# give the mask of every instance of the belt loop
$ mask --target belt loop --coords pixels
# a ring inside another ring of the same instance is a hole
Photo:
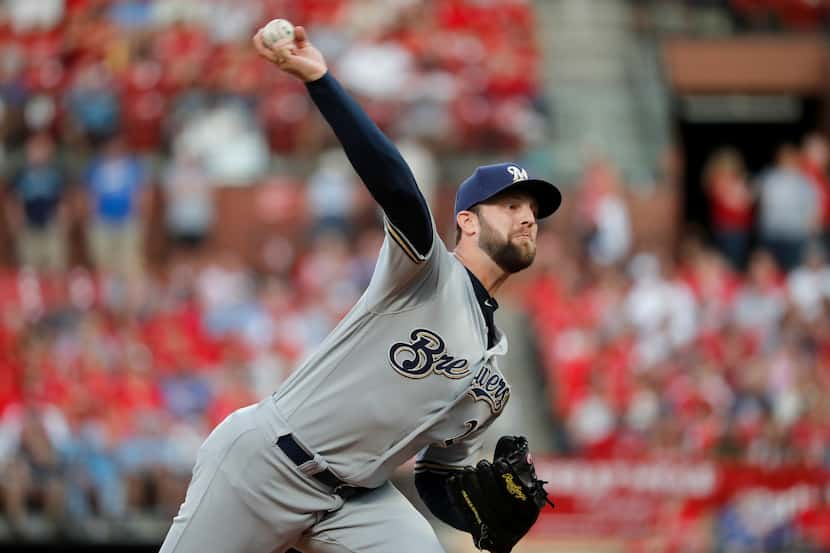
[[[307,475],[312,476],[328,469],[328,463],[320,454],[314,454],[313,458],[303,463],[298,465],[299,470],[300,470]]]

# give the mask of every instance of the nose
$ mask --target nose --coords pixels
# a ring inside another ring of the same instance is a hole
[[[536,224],[536,218],[532,209],[529,205],[524,205],[521,209],[519,214],[520,218],[520,224],[523,226],[531,227]]]

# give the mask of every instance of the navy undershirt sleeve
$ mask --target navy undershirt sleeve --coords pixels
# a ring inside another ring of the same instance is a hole
[[[306,84],[312,99],[340,141],[347,156],[358,175],[363,181],[376,202],[381,206],[390,222],[402,233],[421,255],[427,255],[432,244],[433,234],[429,209],[410,169],[398,150],[373,122],[359,105],[329,72],[319,79]]]
[[[452,507],[445,481],[450,475],[427,470],[415,474],[414,481],[418,494],[433,514],[442,521],[459,530],[469,532],[471,530],[461,515]]]

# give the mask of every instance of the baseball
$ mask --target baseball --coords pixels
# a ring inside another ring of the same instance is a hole
[[[279,41],[285,39],[294,39],[294,25],[290,22],[284,19],[273,19],[264,26],[262,33],[262,39],[265,45],[272,46]]]

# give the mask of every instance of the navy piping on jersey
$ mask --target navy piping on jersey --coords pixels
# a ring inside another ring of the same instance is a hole
[[[488,349],[494,347],[496,340],[495,326],[494,319],[494,314],[499,306],[496,300],[488,292],[484,286],[474,274],[467,268],[468,274],[472,283],[480,308],[486,322],[488,334],[487,338],[488,342]]]
[[[397,149],[329,72],[319,79],[306,84],[309,94],[341,143],[345,153],[356,172],[363,181],[372,196],[385,212],[387,218],[421,256],[425,256],[430,250],[433,238],[433,229],[428,206],[409,167]]]

